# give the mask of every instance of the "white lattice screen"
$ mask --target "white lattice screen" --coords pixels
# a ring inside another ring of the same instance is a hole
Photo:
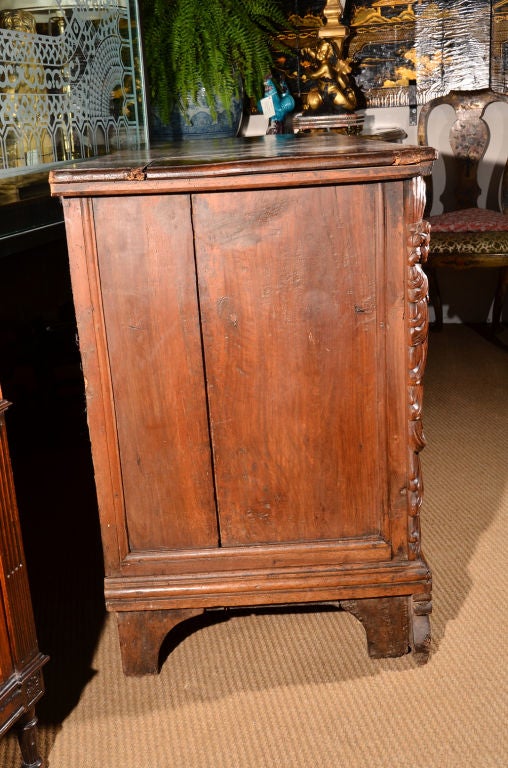
[[[0,170],[17,172],[35,169],[43,164],[95,156],[116,149],[143,144],[145,140],[145,112],[140,72],[140,53],[136,6],[125,0],[0,0]]]

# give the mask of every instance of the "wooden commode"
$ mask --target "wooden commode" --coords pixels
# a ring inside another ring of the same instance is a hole
[[[420,548],[422,378],[427,346],[427,285],[420,264],[428,246],[428,226],[423,222],[424,176],[430,172],[435,150],[334,135],[290,135],[166,145],[142,152],[126,152],[51,171],[51,189],[63,202],[105,558],[106,607],[117,614],[125,674],[156,673],[160,646],[171,627],[210,608],[332,602],[351,612],[364,623],[371,656],[397,656],[410,650],[428,653],[431,575]]]

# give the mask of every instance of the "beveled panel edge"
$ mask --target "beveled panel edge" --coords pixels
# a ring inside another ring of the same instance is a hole
[[[163,182],[166,191],[186,190],[192,185],[196,189],[224,188],[227,183],[231,189],[244,184],[249,186],[253,176],[273,175],[285,177],[284,186],[288,184],[288,175],[305,172],[341,171],[343,175],[354,170],[363,169],[364,173],[373,168],[406,168],[405,176],[429,172],[436,153],[433,148],[397,144],[332,134],[319,137],[304,137],[284,136],[272,142],[269,137],[261,137],[257,141],[241,139],[215,143],[206,140],[165,145],[144,151],[121,152],[90,161],[77,163],[52,170],[48,176],[53,195],[76,195],[93,183],[93,194],[127,194],[138,188],[144,193],[148,193],[156,182]]]
[[[280,569],[233,570],[221,573],[211,572],[177,576],[113,577],[105,578],[105,592],[106,606],[109,611],[129,611],[192,608],[209,608],[289,603],[331,601],[368,597],[385,597],[428,593],[431,575],[424,559],[401,563],[388,562],[350,566],[304,566]]]
[[[304,169],[235,175],[180,176],[148,179],[135,183],[121,179],[113,182],[102,178],[63,182],[52,182],[52,194],[64,197],[89,197],[159,194],[197,194],[203,192],[235,191],[273,188],[286,188],[310,186],[338,185],[352,183],[405,180],[417,176],[430,174],[432,161],[422,165],[387,165],[339,169]]]
[[[339,540],[298,542],[285,542],[278,544],[256,544],[252,545],[181,550],[152,550],[128,553],[121,565],[122,574],[128,578],[147,574],[186,574],[258,569],[276,569],[295,566],[300,564],[321,566],[363,562],[380,562],[391,558],[391,544],[378,535]]]

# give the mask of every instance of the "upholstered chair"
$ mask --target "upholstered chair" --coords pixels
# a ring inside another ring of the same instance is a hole
[[[437,271],[444,267],[452,269],[490,268],[498,270],[497,282],[492,311],[492,329],[497,332],[501,327],[502,310],[508,287],[508,130],[508,96],[485,89],[477,91],[455,91],[431,101],[421,108],[418,126],[418,140],[420,144],[429,144],[429,126],[437,108],[446,105],[455,112],[451,128],[447,131],[448,149],[440,149],[444,175],[443,191],[439,198],[443,206],[443,211],[427,217],[431,224],[430,250],[426,268],[429,276],[430,299],[435,311],[435,329],[441,329],[443,321],[443,310]],[[495,120],[486,121],[486,113],[496,102],[505,102]],[[429,177],[428,207],[432,206],[436,182],[434,178]],[[489,152],[490,145],[494,145],[495,160]],[[494,122],[497,130],[491,129]]]

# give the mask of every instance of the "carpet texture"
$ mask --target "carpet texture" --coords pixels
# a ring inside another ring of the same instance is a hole
[[[29,525],[27,549],[41,649],[52,656],[45,672],[47,692],[38,706],[40,749],[50,768],[437,768],[502,768],[508,766],[507,563],[508,489],[508,375],[507,330],[496,345],[474,329],[456,325],[430,337],[423,419],[428,444],[422,455],[425,489],[422,519],[423,549],[433,572],[432,652],[428,664],[419,667],[411,655],[395,660],[370,660],[362,625],[349,614],[326,608],[212,614],[176,629],[168,642],[160,676],[131,680],[122,675],[115,620],[103,610],[101,560],[85,428],[79,424],[81,447],[71,441],[72,419],[67,419],[66,433],[55,440],[53,466],[68,482],[63,490],[47,468],[38,466],[33,502],[48,498],[48,510]],[[15,737],[9,733],[0,743],[0,767],[19,767],[20,759]],[[25,511],[32,501],[21,469],[17,493]]]

